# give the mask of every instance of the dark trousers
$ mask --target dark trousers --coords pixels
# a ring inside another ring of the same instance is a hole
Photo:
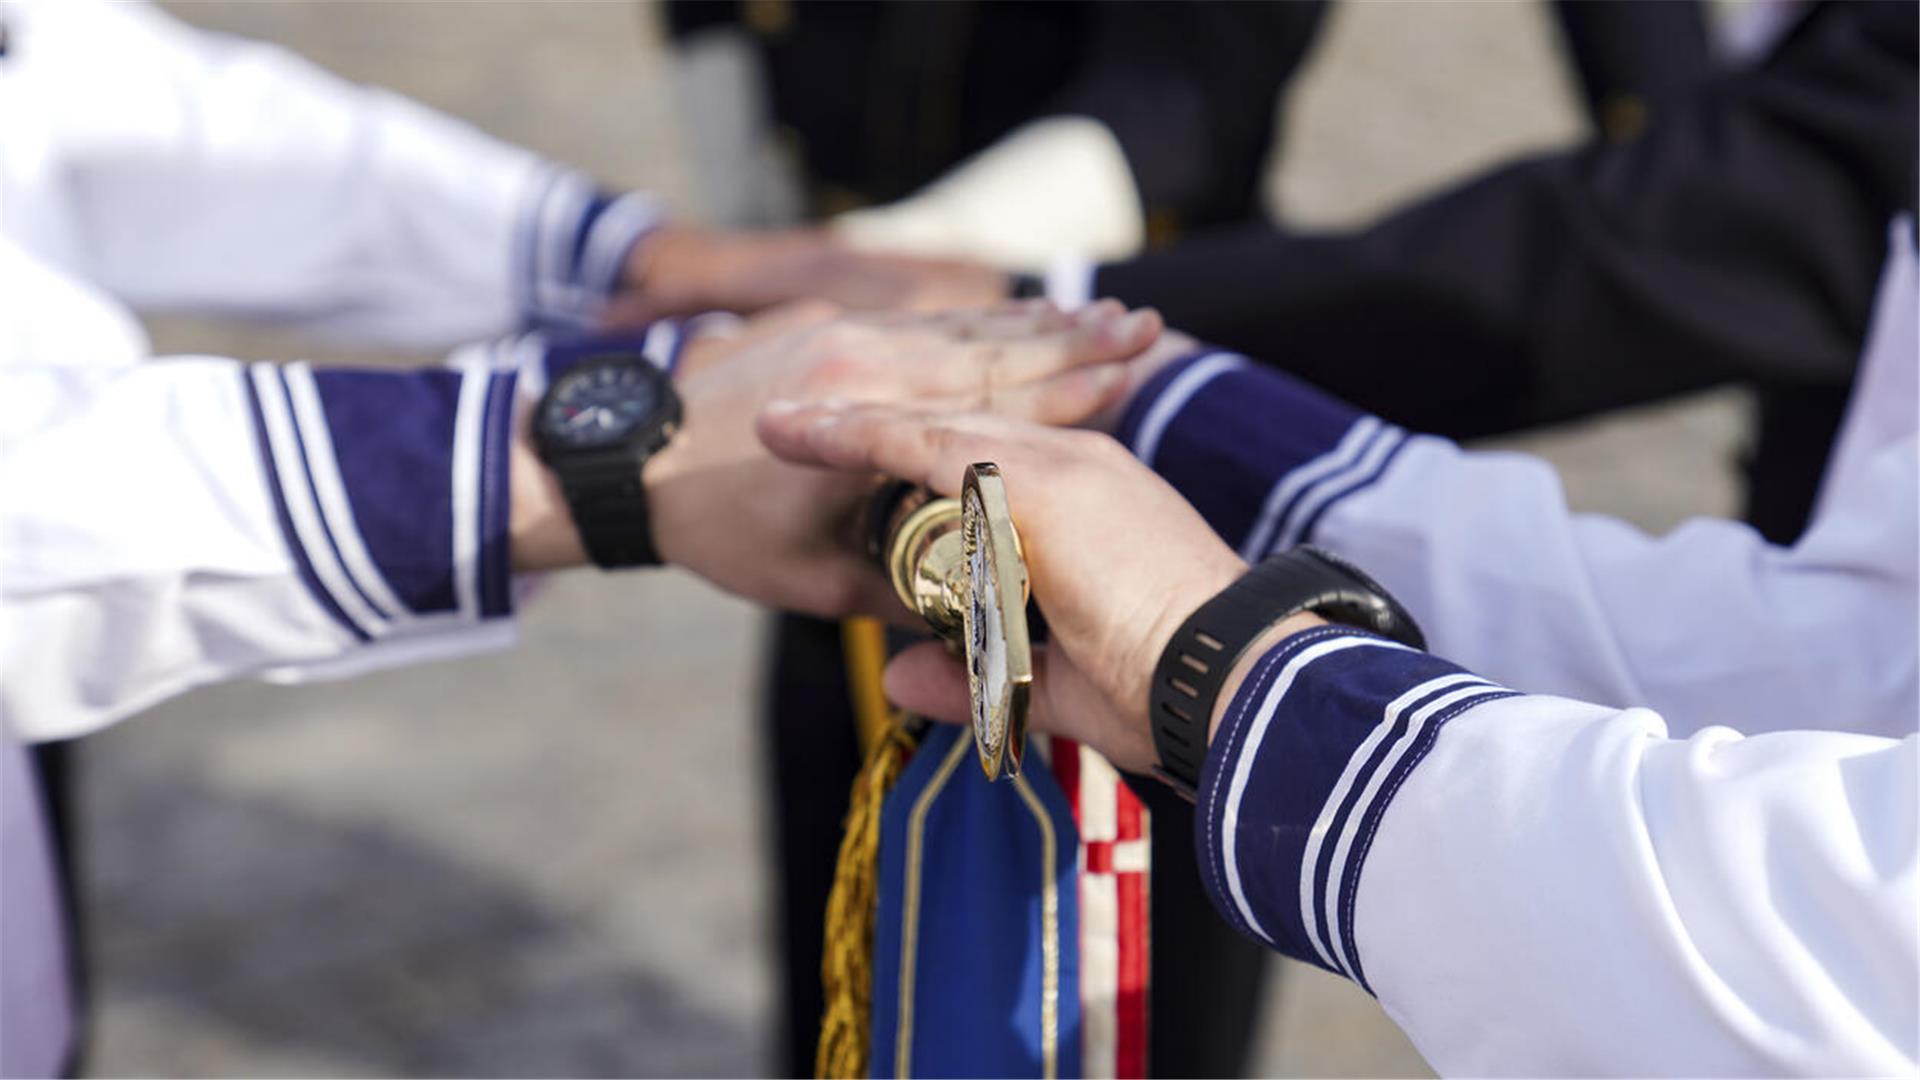
[[[82,1073],[89,1029],[90,999],[85,950],[87,939],[82,921],[81,884],[77,864],[79,850],[79,742],[73,741],[40,743],[31,747],[30,755],[47,809],[49,848],[55,863],[55,886],[59,890],[69,969],[69,986],[73,999],[73,1046],[59,1075],[71,1077]]]

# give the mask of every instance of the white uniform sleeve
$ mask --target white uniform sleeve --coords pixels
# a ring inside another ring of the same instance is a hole
[[[212,358],[172,358],[135,366],[26,366],[0,369],[0,461],[4,461],[5,500],[0,500],[0,720],[19,737],[32,740],[81,735],[199,684],[249,675],[297,679],[506,645],[513,633],[507,538],[508,463],[516,373],[483,365],[409,372],[248,365]]]
[[[97,0],[7,3],[9,56],[0,69],[0,229],[36,255],[140,308],[209,311],[294,323],[338,338],[406,347],[441,347],[534,324],[581,324],[592,317],[617,280],[627,251],[657,215],[643,196],[609,198],[579,177],[394,94],[345,82],[280,48],[190,29],[149,5]]]
[[[1194,817],[1202,877],[1219,910],[1240,929],[1297,958],[1350,977],[1375,995],[1441,1075],[1912,1075],[1920,1058],[1920,895],[1915,887],[1920,736],[1897,740],[1833,732],[1782,732],[1745,738],[1724,727],[1673,740],[1657,713],[1515,694],[1431,656],[1350,629],[1324,628],[1285,640],[1263,657],[1231,705],[1209,751]]]
[[[1698,520],[1653,538],[1613,518],[1571,513],[1551,466],[1524,455],[1465,451],[1446,440],[1410,434],[1229,353],[1203,353],[1162,370],[1130,406],[1118,435],[1186,495],[1250,562],[1303,541],[1322,545],[1366,568],[1416,615],[1433,650],[1514,685],[1600,703],[1654,708],[1684,730],[1724,723],[1747,732],[1832,727],[1898,737],[1915,731],[1920,688],[1916,556],[1920,548],[1920,445],[1915,436],[1914,284],[1910,257],[1886,277],[1877,327],[1848,425],[1808,535],[1792,549],[1771,546],[1745,525]]]

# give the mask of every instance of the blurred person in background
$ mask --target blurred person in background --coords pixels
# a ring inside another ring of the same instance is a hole
[[[1772,40],[1749,42],[1752,55],[1652,107],[1631,134],[1499,167],[1351,233],[1304,235],[1264,227],[1222,231],[1166,251],[1092,268],[1071,288],[1158,306],[1174,326],[1267,360],[1401,424],[1463,438],[1510,432],[1734,382],[1753,385],[1758,406],[1746,473],[1746,518],[1776,542],[1789,543],[1803,530],[1853,381],[1883,257],[1886,221],[1915,207],[1917,140],[1915,19],[1912,4],[1870,1],[1764,6]]]
[[[1132,773],[1154,773],[1193,800],[1198,871],[1220,916],[1244,936],[1366,988],[1441,1075],[1910,1075],[1920,1061],[1920,334],[1920,257],[1911,216],[1890,223],[1860,375],[1805,537],[1786,548],[1733,521],[1695,520],[1658,539],[1611,518],[1570,513],[1547,465],[1523,455],[1466,451],[1439,436],[1411,435],[1273,370],[1169,336],[1136,366],[1143,382],[1105,436],[883,404],[787,404],[762,414],[761,435],[782,458],[958,490],[970,462],[994,461],[1003,476],[1050,639],[1035,659],[1033,729],[1082,741]],[[957,723],[971,716],[967,672],[936,644],[895,657],[885,683],[900,707]]]
[[[1183,252],[1218,230],[1268,233],[1262,183],[1282,142],[1279,106],[1329,16],[1327,3],[819,3],[800,0],[671,0],[665,7],[682,109],[699,119],[684,133],[712,217],[725,223],[779,225],[801,218],[831,223],[831,237],[865,251],[914,255],[916,274],[895,279],[902,303],[977,303],[1006,293],[1007,279],[986,266],[1034,272],[1020,287],[1080,304],[1094,262],[1121,264],[1147,251]],[[817,966],[847,791],[861,758],[841,627],[792,615],[778,619],[763,709],[770,729],[788,1073],[812,1071],[822,999]],[[1235,1075],[1245,1071],[1265,985],[1266,955],[1203,915],[1207,904],[1192,866],[1183,804],[1146,787],[1151,809],[1167,819],[1152,835],[1152,1074]],[[1623,141],[1712,72],[1705,10],[1699,3],[1597,4],[1566,1],[1548,4],[1597,141]],[[1243,342],[1205,327],[1203,333],[1273,360],[1291,355],[1265,339]],[[1222,289],[1214,278],[1237,274],[1231,259],[1208,266],[1205,292]],[[1185,265],[1154,283],[1172,288],[1199,276]]]
[[[1747,476],[1747,519],[1776,541],[1789,542],[1803,529],[1852,381],[1883,256],[1885,222],[1915,206],[1917,138],[1915,21],[1910,3],[1861,2],[1759,4],[1733,21],[1723,68],[1677,83],[1585,146],[1504,165],[1349,233],[1299,233],[1262,223],[1217,230],[1139,257],[1056,269],[1044,283],[1007,279],[1015,293],[1044,289],[1065,303],[1093,292],[1159,308],[1172,325],[1271,362],[1400,423],[1461,438],[1507,433],[1732,382],[1753,384],[1759,404]],[[1575,4],[1576,12],[1659,10],[1660,4]],[[1617,40],[1621,55],[1662,46],[1649,35]]]
[[[195,311],[287,325],[366,347],[433,349],[530,328],[560,334],[690,310],[753,309],[804,293],[874,303],[873,285],[911,276],[913,260],[862,259],[778,236],[734,238],[672,226],[648,196],[601,191],[579,175],[387,92],[348,84],[278,48],[189,29],[150,5],[84,2],[0,4],[0,236],[7,279],[0,364],[35,367],[9,379],[6,694],[35,707],[8,708],[8,858],[35,867],[46,838],[32,813],[35,771],[55,821],[52,854],[72,829],[61,737],[131,712],[199,681],[309,655],[314,641],[283,633],[262,644],[228,623],[256,601],[316,635],[285,580],[250,599],[221,573],[203,581],[190,570],[229,555],[269,579],[299,565],[338,634],[383,638],[377,655],[420,659],[503,642],[498,581],[482,590],[478,562],[503,572],[498,534],[446,521],[427,536],[376,535],[307,563],[256,519],[264,466],[288,525],[309,539],[348,510],[350,479],[300,498],[324,434],[331,386],[351,386],[352,428],[404,425],[364,444],[431,471],[421,482],[450,483],[448,424],[459,426],[462,513],[501,513],[506,501],[479,483],[473,454],[500,444],[513,396],[480,352],[463,371],[383,378],[213,364],[171,364],[150,374],[125,369],[152,351],[134,311]],[[46,699],[34,678],[106,661],[31,623],[24,612],[82,626],[104,601],[75,599],[115,565],[127,574],[106,610],[125,620],[146,609],[153,638],[96,645],[166,650],[168,662],[143,669],[123,656]],[[377,565],[380,543],[453,542],[458,535],[470,571],[455,589],[447,567],[406,557],[426,596],[349,571]],[[43,1072],[66,1042],[54,1020],[15,1026],[9,1014],[6,1071]],[[121,463],[120,482],[158,470],[129,503],[68,479],[102,454]],[[203,424],[210,458],[184,461],[127,450],[136,432],[184,437]],[[237,485],[249,504],[207,495],[204,522],[168,501],[170,487],[200,478]],[[232,524],[246,541],[221,547],[204,536],[167,549],[155,522]],[[12,979],[44,987],[32,956],[57,967],[57,952],[9,951],[7,1007],[24,1000]],[[188,581],[218,599],[195,610],[212,624],[161,616]],[[251,408],[278,441],[270,459],[232,439]],[[24,901],[8,905],[8,942],[43,917]],[[157,546],[116,547],[106,539],[136,526]],[[12,741],[25,735],[43,747],[30,762]],[[65,1015],[59,994],[39,994],[40,1007]]]

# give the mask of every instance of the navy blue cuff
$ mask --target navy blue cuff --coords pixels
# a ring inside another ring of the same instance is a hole
[[[526,322],[529,329],[570,331],[588,328],[596,323],[610,297],[618,290],[630,252],[662,218],[656,202],[639,192],[619,195],[597,190],[580,175],[555,170],[544,175],[532,188],[516,235],[514,273]]]
[[[1324,627],[1294,635],[1267,652],[1235,695],[1210,746],[1199,787],[1194,826],[1203,882],[1219,911],[1238,928],[1292,957],[1351,977],[1369,990],[1354,935],[1353,910],[1362,869],[1382,815],[1449,719],[1485,702],[1513,694],[1429,654],[1347,627]]]
[[[641,356],[671,376],[677,371],[686,343],[698,334],[698,322],[707,316],[697,316],[691,319],[661,319],[643,328],[601,333],[530,333],[493,342],[486,348],[485,363],[498,369],[513,369],[521,374],[520,390],[535,401],[552,381],[569,370],[590,359],[615,354]]]
[[[725,312],[659,320],[639,329],[594,333],[531,333],[491,344],[486,361],[496,367],[515,367],[526,379],[522,389],[537,397],[553,379],[590,358],[615,354],[640,355],[671,376],[677,373],[687,345],[715,324],[740,322],[738,316]]]
[[[508,515],[515,372],[478,367],[400,372],[256,363],[245,374],[267,481],[294,563],[318,604],[357,640],[371,641],[444,623],[507,616],[512,610]]]
[[[1129,405],[1116,436],[1193,503],[1215,530],[1250,563],[1311,540],[1315,527],[1330,507],[1379,481],[1408,440],[1405,431],[1355,409],[1287,375],[1223,350],[1204,349],[1169,365],[1154,376]]]

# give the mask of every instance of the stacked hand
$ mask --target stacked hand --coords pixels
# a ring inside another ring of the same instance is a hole
[[[605,316],[613,328],[643,325],[661,317],[718,310],[752,313],[797,300],[819,298],[853,310],[934,310],[984,307],[1007,297],[1007,275],[986,265],[964,260],[923,258],[859,252],[822,228],[761,232],[731,232],[670,226],[655,231],[633,249],[621,289]]]
[[[1161,652],[1187,616],[1244,572],[1246,566],[1179,494],[1104,433],[1054,429],[1000,415],[934,413],[893,404],[777,403],[762,415],[758,429],[769,447],[783,459],[870,475],[879,472],[926,484],[945,494],[957,494],[968,464],[990,460],[1000,466],[1029,565],[1032,592],[1047,620],[1052,640],[1037,657],[1032,725],[1086,742],[1125,770],[1144,771],[1157,761],[1147,716],[1149,679]],[[887,692],[903,708],[962,723],[968,714],[966,673],[940,646],[927,644],[899,655],[887,670]],[[1311,614],[1282,623],[1266,638],[1271,641],[1319,622]]]
[[[1041,424],[1076,424],[1106,407],[1125,389],[1132,373],[1125,362],[1153,344],[1161,329],[1158,315],[1105,301],[1071,315],[1038,301],[935,315],[893,314],[839,315],[830,304],[797,305],[753,320],[734,332],[707,336],[687,347],[677,383],[685,415],[677,437],[647,463],[644,476],[656,544],[667,563],[685,567],[734,592],[771,606],[823,615],[875,609],[906,617],[885,580],[860,551],[855,538],[876,477],[795,466],[773,458],[754,435],[755,418],[774,401],[896,402],[937,411],[984,410]],[[524,446],[515,461],[513,553],[522,570],[576,564],[584,558],[556,483]]]
[[[1109,426],[1127,397],[1162,364],[1193,349],[1193,342],[1162,330],[1157,314],[1104,301],[1071,315],[1036,300],[965,312],[849,315],[826,303],[794,304],[692,343],[683,355],[678,386],[685,413],[680,431],[643,471],[657,548],[668,563],[695,571],[725,589],[774,607],[832,617],[867,611],[913,624],[859,542],[867,503],[882,476],[902,478],[956,495],[969,463],[1000,464],[1052,642],[1037,654],[1032,724],[1093,745],[1121,767],[1142,772],[1157,761],[1147,717],[1149,679],[1161,652],[1182,620],[1246,569],[1186,500],[1105,433],[1062,425]],[[552,479],[524,449],[514,479],[515,563],[523,569],[579,563],[583,556]],[[888,695],[915,712],[960,723],[968,716],[967,676],[941,645],[930,643],[899,655],[887,670]],[[1278,625],[1269,640],[1318,622],[1306,615]]]

